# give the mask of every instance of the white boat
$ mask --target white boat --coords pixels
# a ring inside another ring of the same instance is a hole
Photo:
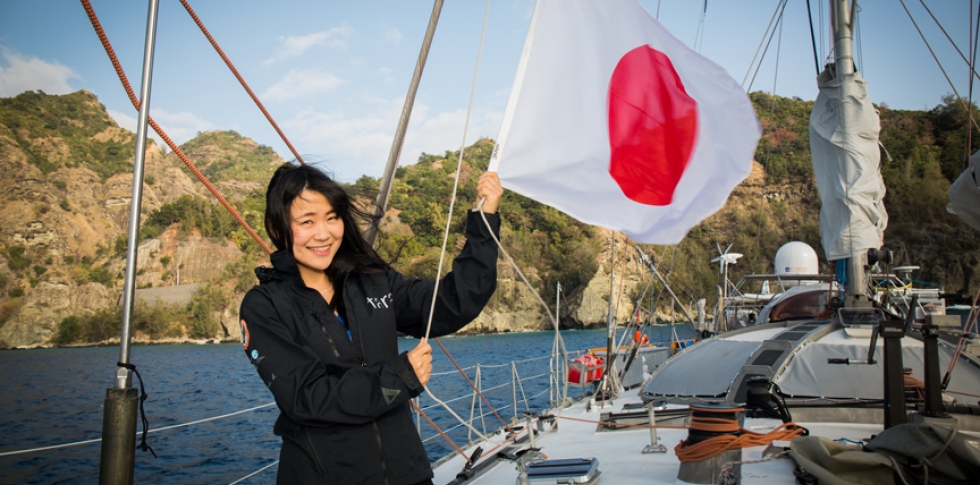
[[[900,483],[943,476],[941,483],[978,483],[980,461],[980,361],[957,352],[956,345],[943,340],[960,337],[959,318],[930,310],[925,301],[939,295],[915,291],[889,276],[868,274],[877,257],[887,217],[881,204],[884,192],[878,172],[877,119],[851,57],[850,37],[855,8],[850,0],[831,0],[836,42],[836,65],[829,65],[820,75],[821,92],[811,116],[811,145],[822,200],[821,231],[829,259],[838,261],[840,286],[824,282],[787,288],[756,316],[756,325],[720,334],[683,350],[652,371],[650,378],[639,388],[618,393],[613,379],[604,380],[599,393],[527,418],[520,429],[503,430],[437,463],[435,484],[605,483],[610,484],[734,483],[759,484],[815,483]],[[691,444],[700,440],[721,442],[719,453],[691,457]],[[740,435],[750,441],[746,446],[727,448],[724,443]],[[905,451],[888,450],[889,441],[905,443]],[[808,437],[793,436],[800,426],[808,431]],[[727,262],[724,252],[718,259],[724,272]],[[754,441],[753,433],[774,435]]]

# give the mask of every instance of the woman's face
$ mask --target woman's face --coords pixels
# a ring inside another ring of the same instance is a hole
[[[343,239],[344,227],[342,220],[324,195],[318,192],[305,189],[292,203],[290,207],[291,227],[293,244],[292,251],[304,280],[309,281],[309,276],[321,275],[330,265]]]

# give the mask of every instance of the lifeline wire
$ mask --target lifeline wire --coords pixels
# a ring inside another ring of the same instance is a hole
[[[278,464],[279,464],[280,460],[277,460],[265,466],[248,475],[245,476],[235,481],[230,483],[229,485],[235,485],[264,471]]]
[[[275,401],[266,404],[222,415],[174,425],[148,430],[147,433],[155,433],[217,420],[246,413],[275,405]],[[103,440],[100,438],[35,448],[0,453],[0,457],[64,448],[100,442]]]

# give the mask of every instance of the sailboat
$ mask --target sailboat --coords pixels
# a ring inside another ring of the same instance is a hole
[[[873,302],[865,293],[870,250],[880,248],[880,233],[877,244],[865,247],[848,239],[840,259],[849,281],[842,295],[828,295],[824,303],[833,312],[813,320],[772,323],[726,333],[689,348],[658,368],[638,393],[608,393],[562,405],[547,412],[527,415],[523,426],[512,426],[491,435],[462,452],[438,462],[435,483],[597,483],[601,476],[605,483],[716,483],[719,478],[750,483],[786,483],[793,480],[794,464],[785,458],[789,440],[805,425],[810,434],[857,442],[908,420],[901,362],[911,363],[914,373],[926,378],[921,416],[945,422],[950,411],[966,410],[955,423],[965,436],[977,428],[975,405],[947,406],[942,395],[980,396],[980,363],[955,355],[937,340],[945,320],[926,316],[924,323],[916,321],[913,304],[904,320]],[[118,484],[132,478],[132,455],[136,397],[128,355],[128,336],[124,330],[117,386],[108,393],[106,412],[107,431],[103,467],[120,470],[115,475]],[[702,434],[747,435],[744,430],[779,431],[777,439],[705,458],[680,459],[664,445],[694,441],[695,422],[705,423],[705,418],[724,420],[723,431],[701,428]],[[847,95],[827,104],[829,120],[850,116],[832,110],[851,105],[852,98],[867,101],[849,55],[849,34],[839,37],[837,63],[823,71],[828,96],[839,90]],[[852,29],[853,11],[850,0],[832,0],[836,28],[843,35]],[[140,105],[137,157],[142,155],[149,102]],[[959,363],[946,384],[938,382],[938,368],[943,359]],[[873,197],[857,211],[872,214],[881,200]],[[921,334],[921,343],[903,344],[903,337],[912,330]],[[883,230],[882,213],[869,224],[872,231]],[[132,282],[131,264],[127,264],[127,296]],[[792,410],[799,424],[784,423]],[[848,130],[832,128],[830,139]],[[149,101],[148,82],[140,98]],[[837,230],[837,235],[852,233],[849,227]],[[884,341],[884,351],[878,351],[878,338]],[[150,41],[146,58],[153,59]],[[117,408],[118,423],[110,408]]]
[[[803,318],[778,318],[772,306],[759,317],[758,325],[723,333],[684,350],[657,368],[637,392],[627,392],[617,397],[599,393],[569,405],[527,417],[523,430],[498,435],[438,464],[435,483],[617,483],[813,483],[817,480],[838,483],[895,483],[940,476],[949,483],[975,483],[980,469],[980,456],[965,449],[980,446],[980,360],[960,354],[947,340],[959,332],[949,316],[922,311],[918,294],[895,292],[883,298],[873,295],[868,281],[873,264],[888,257],[880,245],[887,218],[882,202],[884,189],[878,169],[878,119],[861,75],[854,68],[851,45],[855,11],[851,0],[831,0],[836,58],[818,76],[820,91],[810,121],[812,153],[822,201],[821,232],[829,260],[837,261],[837,286],[825,283],[803,299],[786,298],[782,305],[818,304],[821,311]],[[745,439],[744,447],[724,444]],[[890,301],[909,295],[913,301]]]

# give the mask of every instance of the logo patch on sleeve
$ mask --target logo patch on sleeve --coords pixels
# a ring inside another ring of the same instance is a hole
[[[250,342],[250,337],[247,325],[245,320],[241,318],[240,323],[242,338],[243,347],[247,352]]]
[[[401,392],[400,390],[384,388],[382,387],[381,389],[387,404],[391,404]]]

